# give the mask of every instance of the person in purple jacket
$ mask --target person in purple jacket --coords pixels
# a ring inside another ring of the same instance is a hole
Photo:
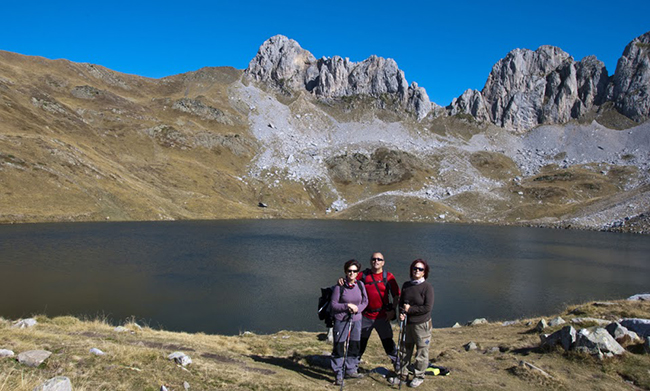
[[[364,284],[356,279],[361,267],[358,261],[353,259],[345,262],[344,269],[346,277],[343,286],[336,285],[331,296],[331,309],[334,316],[334,342],[331,363],[331,367],[336,377],[335,385],[341,385],[344,377],[349,378],[360,378],[364,375],[358,374],[362,312],[368,304],[368,300]],[[346,339],[348,338],[348,330],[350,330],[350,337],[347,356],[344,361]],[[343,372],[345,363],[345,374]]]

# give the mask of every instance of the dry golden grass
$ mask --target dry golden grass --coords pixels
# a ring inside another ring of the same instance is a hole
[[[12,358],[0,359],[0,391],[28,390],[57,375],[70,377],[75,390],[158,390],[163,383],[171,390],[183,390],[183,382],[190,384],[192,390],[333,390],[331,371],[318,365],[318,360],[328,355],[331,348],[318,333],[282,331],[271,335],[244,334],[235,336],[177,333],[138,327],[133,322],[124,326],[131,331],[119,333],[104,320],[81,320],[71,317],[48,318],[39,316],[37,325],[29,329],[12,329],[10,321],[0,320],[0,348],[10,349],[17,353],[35,349],[49,350],[54,354],[38,368],[25,367]],[[650,389],[650,355],[643,353],[641,346],[629,346],[625,356],[600,361],[592,357],[556,349],[550,352],[538,350],[539,336],[533,329],[539,318],[521,320],[512,326],[502,326],[500,322],[477,326],[434,330],[430,356],[432,363],[448,368],[451,372],[448,376],[428,377],[420,390],[518,390],[522,389],[557,390],[607,390]],[[613,305],[585,304],[569,307],[562,315],[567,321],[572,317],[598,317],[612,320],[621,317],[650,317],[650,303],[618,301]],[[367,371],[391,366],[374,333],[361,368]],[[391,389],[381,374],[369,373],[364,379],[346,381],[345,388],[350,390]],[[167,356],[174,351],[181,351],[192,357],[193,363],[184,368],[168,360]],[[544,370],[550,377],[519,365],[520,361],[526,361]],[[479,350],[467,352],[462,346],[471,341],[479,345]],[[94,347],[106,352],[104,356],[91,355],[89,350]]]

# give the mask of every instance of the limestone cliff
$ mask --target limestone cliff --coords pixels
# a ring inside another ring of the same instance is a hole
[[[646,120],[650,115],[650,32],[648,32],[633,40],[625,49],[622,56],[618,61],[616,71],[611,84],[608,98],[614,102],[617,109],[625,115],[637,121]]]
[[[447,107],[448,115],[469,114],[478,120],[490,122],[505,128],[517,131],[525,131],[541,124],[561,124],[573,119],[578,119],[611,100],[619,112],[638,122],[646,120],[650,115],[650,32],[629,43],[620,59],[614,76],[610,78],[603,63],[593,56],[587,56],[577,63],[570,55],[559,48],[551,46],[542,46],[536,50],[516,49],[495,64],[482,91],[467,90]]]
[[[431,111],[431,103],[425,90],[414,83],[409,86],[403,72],[394,60],[375,56],[358,63],[337,56],[316,60],[311,53],[301,48],[297,42],[281,35],[277,35],[265,41],[245,71],[245,75],[251,79],[263,82],[287,92],[306,90],[321,98],[338,98],[361,95],[379,98],[389,95],[403,108],[417,116],[419,121]]]

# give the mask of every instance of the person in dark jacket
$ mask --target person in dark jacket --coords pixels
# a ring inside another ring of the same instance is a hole
[[[331,298],[331,308],[334,315],[334,343],[331,362],[331,367],[336,377],[335,384],[341,385],[344,377],[353,378],[359,378],[363,376],[358,373],[359,359],[362,311],[366,308],[368,301],[367,294],[363,283],[357,281],[357,276],[361,268],[360,263],[353,259],[345,263],[344,268],[346,276],[343,286],[336,285],[333,290]],[[348,351],[344,361],[346,340],[350,332]]]
[[[429,349],[432,329],[431,314],[434,301],[434,290],[431,284],[426,281],[429,274],[429,267],[426,261],[422,259],[417,259],[410,265],[410,281],[405,282],[402,287],[402,293],[400,297],[400,321],[406,319],[405,334],[405,340],[400,349],[400,366],[398,376],[390,379],[391,383],[397,383],[408,380],[408,364],[411,360],[414,348],[416,349],[414,367],[414,378],[407,384],[411,387],[416,387],[422,384],[429,361]]]

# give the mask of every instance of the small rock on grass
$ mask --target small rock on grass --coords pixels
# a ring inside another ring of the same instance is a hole
[[[97,348],[91,348],[90,351],[91,354],[98,355],[98,356],[105,355],[105,353],[99,349]]]
[[[14,357],[15,353],[13,351],[6,349],[0,349],[0,358],[1,358],[10,357],[8,358]]]
[[[465,345],[464,346],[464,347],[466,351],[470,351],[477,350],[478,348],[475,342],[471,341]]]
[[[545,371],[538,367],[532,364],[522,360],[519,364],[520,366],[534,371],[542,375],[547,378],[552,379],[552,376]]]
[[[48,380],[39,386],[35,387],[33,391],[71,391],[72,389],[71,383],[69,378],[62,376],[58,376]]]
[[[637,294],[629,297],[627,300],[634,301],[650,301],[650,293],[645,293],[643,294]]]
[[[537,324],[535,328],[536,331],[540,332],[544,330],[544,329],[548,327],[548,324],[545,319],[542,318]]]
[[[24,319],[17,322],[12,325],[12,328],[17,328],[21,329],[28,328],[35,326],[38,322],[33,318],[27,318],[29,319]]]
[[[477,318],[472,321],[467,323],[468,326],[474,326],[488,323],[487,319],[483,318]]]
[[[179,352],[174,352],[168,356],[168,359],[175,361],[178,364],[182,365],[183,367],[188,365],[192,363],[192,359],[187,355],[185,353]]]
[[[23,352],[18,355],[18,360],[21,364],[26,365],[32,367],[37,367],[50,357],[52,353],[48,351],[42,350],[34,350],[30,351]]]

